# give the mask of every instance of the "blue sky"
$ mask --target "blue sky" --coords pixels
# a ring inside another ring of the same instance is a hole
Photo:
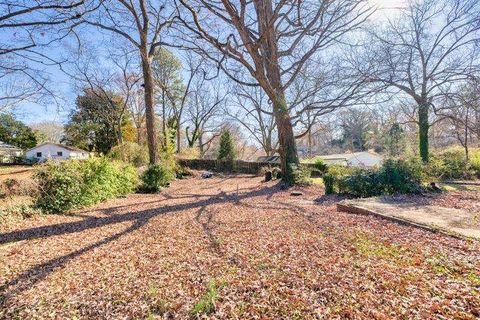
[[[46,121],[54,121],[64,123],[68,120],[68,116],[74,104],[77,93],[74,88],[72,80],[57,66],[44,67],[50,76],[52,89],[57,93],[59,98],[57,104],[53,103],[49,103],[46,105],[40,105],[28,102],[17,107],[14,112],[18,118],[28,124],[31,124]],[[377,6],[379,9],[373,18],[377,20],[381,20],[394,14],[399,6],[404,6],[407,0],[370,0],[373,5]],[[45,53],[51,56],[58,57],[62,56],[65,50],[61,47],[57,47]],[[88,38],[92,43],[99,42],[102,37],[97,33],[91,33],[92,30],[88,30]]]

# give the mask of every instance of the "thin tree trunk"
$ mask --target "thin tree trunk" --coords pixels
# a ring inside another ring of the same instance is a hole
[[[145,109],[146,117],[146,121],[147,137],[149,153],[149,160],[150,164],[155,164],[157,161],[157,142],[155,130],[154,98],[154,88],[152,72],[151,67],[151,62],[146,51],[142,56],[142,66],[144,82]]]
[[[423,162],[429,162],[429,137],[428,135],[430,126],[429,123],[429,117],[428,113],[429,109],[428,104],[424,103],[419,105],[418,119],[419,121],[419,146],[420,156]]]
[[[177,145],[176,152],[177,154],[180,153],[181,149],[181,140],[180,133],[181,135],[180,120],[180,116],[179,116],[176,121],[177,121],[176,135],[176,139]]]
[[[119,145],[123,144],[123,140],[122,125],[122,120],[119,120],[118,127],[118,136],[117,134],[118,143]]]
[[[166,102],[165,93],[163,89],[162,92],[162,128],[163,144],[163,148],[166,148],[167,144],[167,135],[166,120],[167,122],[166,115]]]

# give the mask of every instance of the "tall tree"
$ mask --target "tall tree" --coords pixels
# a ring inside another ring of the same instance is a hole
[[[121,98],[112,93],[108,93],[110,97],[106,98],[103,94],[96,93],[91,89],[86,89],[84,95],[77,97],[76,104],[76,108],[72,113],[69,123],[65,127],[65,135],[63,141],[68,144],[105,154],[109,152],[112,147],[123,142],[118,140],[119,133],[127,124],[127,118],[123,116],[123,102]]]
[[[4,113],[5,114],[0,114],[0,140],[6,143],[11,144],[23,149],[27,149],[36,146],[37,142],[36,137],[32,129],[20,121],[16,120],[12,115]]]
[[[357,60],[359,69],[364,75],[368,75],[370,81],[393,91],[401,93],[415,102],[419,135],[419,150],[421,157],[425,162],[429,160],[429,130],[431,126],[431,113],[441,112],[441,107],[440,101],[447,95],[451,94],[459,82],[469,79],[479,67],[479,62],[477,58],[478,44],[480,40],[480,3],[476,0],[418,0],[410,3],[396,19],[388,21],[386,26],[375,31],[368,40],[369,64],[364,60]]]
[[[180,18],[185,30],[182,35],[184,47],[191,49],[215,61],[219,67],[231,78],[244,85],[259,86],[263,89],[271,101],[278,132],[279,150],[281,156],[282,178],[289,184],[294,183],[293,166],[299,163],[291,118],[285,92],[301,72],[305,64],[318,52],[326,49],[347,33],[361,25],[371,12],[366,1],[360,0],[316,1],[276,1],[270,0],[238,1],[192,0],[194,1],[178,0],[187,13]],[[254,81],[250,82],[239,75],[246,71]]]
[[[154,95],[155,87],[152,69],[152,60],[157,49],[164,44],[163,37],[166,30],[173,22],[173,11],[169,10],[165,1],[145,0],[133,0],[129,1],[121,0],[112,0],[104,3],[100,0],[102,2],[100,8],[92,15],[84,17],[83,21],[102,30],[113,33],[129,42],[137,52],[141,61],[145,104],[146,125],[148,142],[149,156],[150,163],[153,164],[157,162],[158,155],[157,148],[157,140],[155,128]]]

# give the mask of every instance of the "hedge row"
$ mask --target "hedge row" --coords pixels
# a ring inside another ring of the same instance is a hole
[[[91,158],[87,160],[52,161],[48,162],[40,167],[34,176],[39,186],[39,194],[36,200],[36,205],[44,211],[52,213],[65,212],[72,209],[91,205],[135,191],[138,185],[139,180],[137,170],[131,165],[120,162],[112,161],[105,158]]]

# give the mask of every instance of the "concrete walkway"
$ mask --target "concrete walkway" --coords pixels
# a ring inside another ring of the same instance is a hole
[[[368,214],[377,215],[392,220],[413,225],[434,231],[440,231],[452,235],[456,235],[461,237],[472,238],[480,240],[480,214],[476,215],[468,211],[454,208],[449,208],[432,205],[422,205],[412,202],[406,201],[402,203],[391,201],[387,198],[369,198],[363,199],[346,200],[337,205],[338,210],[348,212],[360,214]]]

